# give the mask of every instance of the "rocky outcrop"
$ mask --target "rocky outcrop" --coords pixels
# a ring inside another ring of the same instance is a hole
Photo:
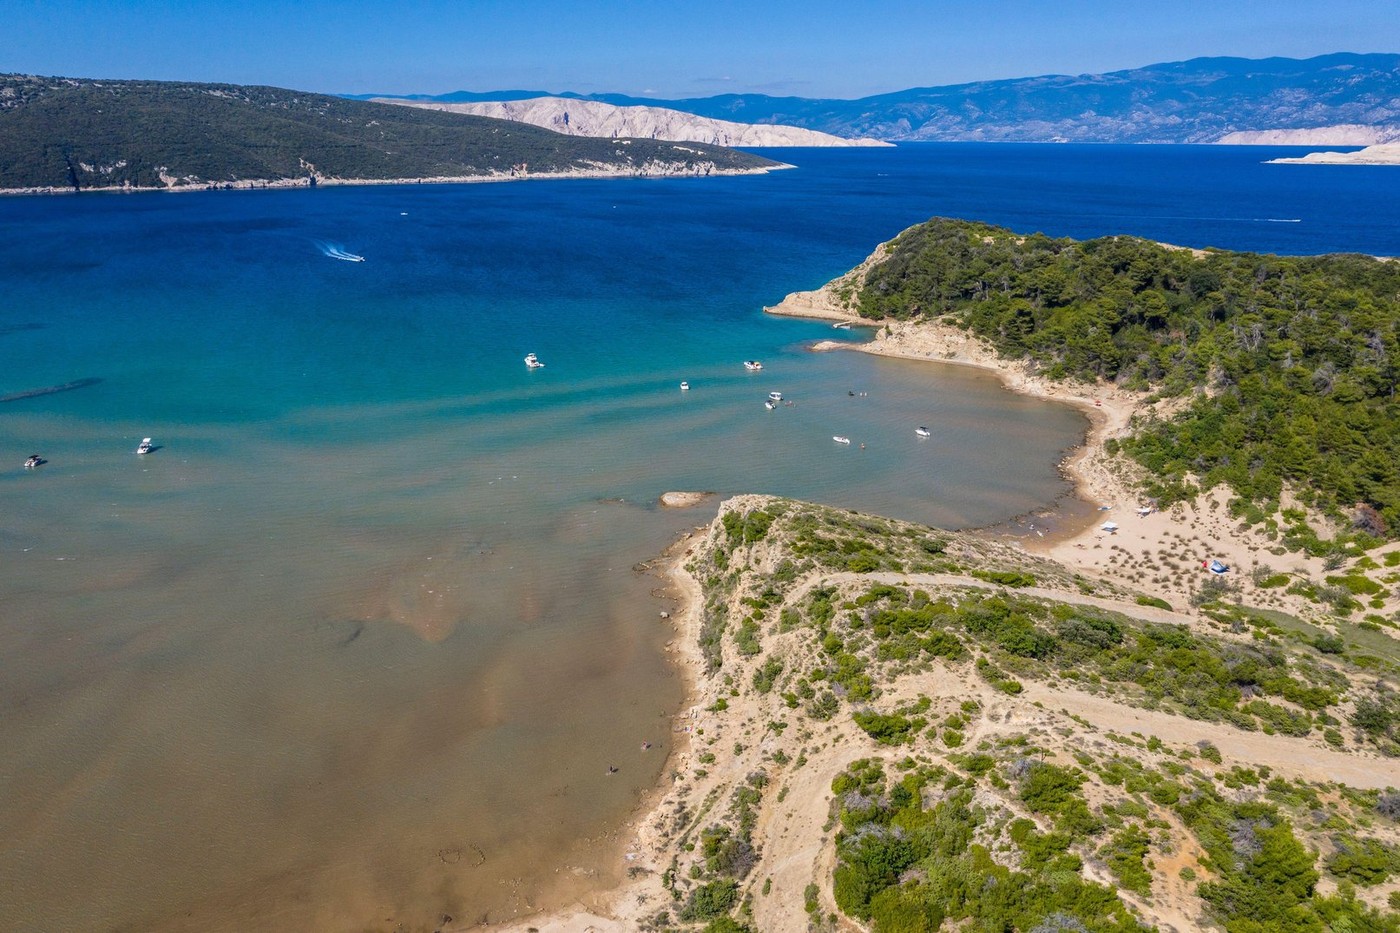
[[[1219,139],[1218,144],[1235,145],[1371,146],[1400,140],[1400,124],[1375,126],[1359,124],[1341,124],[1321,127],[1232,132]]]
[[[550,97],[513,101],[450,103],[377,97],[377,102],[511,120],[574,136],[609,138],[630,138],[698,142],[729,147],[820,147],[887,146],[891,144],[871,139],[851,139],[792,126],[737,123],[651,106],[617,106],[603,102]]]
[[[1285,164],[1330,164],[1353,165],[1400,165],[1400,143],[1391,145],[1376,145],[1354,152],[1314,152],[1302,157],[1272,159],[1270,163]]]

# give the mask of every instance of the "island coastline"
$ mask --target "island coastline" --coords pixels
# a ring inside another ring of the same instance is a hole
[[[786,163],[745,169],[724,169],[700,166],[695,170],[640,170],[635,168],[599,169],[581,169],[565,172],[519,172],[478,175],[379,179],[316,176],[276,179],[247,179],[235,181],[149,186],[114,186],[77,188],[52,186],[40,186],[17,188],[0,188],[0,196],[106,194],[180,193],[237,190],[311,189],[325,187],[359,186],[477,184],[528,181],[631,178],[646,179],[759,175],[797,167]]]
[[[765,313],[878,328],[875,338],[866,342],[823,340],[808,347],[815,352],[855,351],[888,357],[972,367],[995,374],[1010,392],[1074,406],[1089,421],[1083,439],[1059,464],[1076,497],[1098,508],[1042,538],[1016,538],[1009,546],[1058,562],[1076,573],[1127,586],[1171,603],[1173,618],[1190,616],[1189,587],[1163,587],[1128,579],[1110,560],[1114,552],[1176,547],[1190,535],[1214,544],[1210,554],[1233,564],[1242,578],[1251,558],[1269,542],[1228,517],[1228,492],[1218,488],[1202,495],[1196,503],[1137,514],[1142,497],[1134,488],[1127,464],[1108,455],[1105,442],[1128,433],[1134,416],[1153,411],[1163,415],[1174,402],[1152,406],[1133,393],[1110,386],[1058,383],[1037,374],[1026,362],[1004,359],[973,335],[950,325],[868,320],[851,310],[852,281],[884,255],[884,243],[863,264],[819,290],[793,293]],[[622,856],[626,874],[613,888],[591,892],[572,906],[511,921],[500,928],[515,933],[623,932],[638,929],[647,918],[675,906],[663,877],[679,853],[674,817],[686,799],[692,802],[722,782],[714,778],[682,779],[690,767],[692,735],[709,725],[721,729],[706,707],[727,697],[729,721],[739,726],[760,721],[761,705],[750,695],[734,698],[716,678],[708,682],[698,675],[704,663],[698,643],[704,599],[700,582],[686,566],[707,528],[703,526],[672,545],[658,566],[676,590],[675,637],[666,647],[685,682],[685,701],[673,721],[673,745],[664,768],[666,778],[618,834],[631,838]],[[782,819],[769,815],[766,856],[774,882],[771,895],[754,906],[768,917],[760,929],[787,929],[780,918],[789,914],[805,924],[803,883],[795,877],[816,862],[818,877],[825,876],[819,896],[824,914],[836,910],[829,885],[836,852],[828,835],[819,831],[832,778],[858,756],[862,735],[849,723],[834,727],[837,736],[826,753],[809,761],[783,810]],[[1322,562],[1294,553],[1281,558],[1270,554],[1269,559],[1291,573],[1318,572]],[[1248,734],[1197,723],[1222,747],[1237,739],[1241,758],[1249,754]],[[757,748],[709,767],[732,774],[758,766]],[[720,504],[720,513],[760,504],[763,497],[741,496]],[[1006,542],[1006,537],[994,529],[970,532],[989,541]],[[959,687],[971,695],[985,687],[969,679]],[[1305,601],[1287,600],[1289,611],[1307,613]],[[1120,525],[1115,532],[1104,531],[1100,524],[1108,515]],[[780,884],[779,875],[790,869],[794,877]],[[1135,721],[1142,712],[1129,710],[1124,714]],[[1085,697],[1086,711],[1098,700]],[[1064,512],[1048,502],[1048,511]]]

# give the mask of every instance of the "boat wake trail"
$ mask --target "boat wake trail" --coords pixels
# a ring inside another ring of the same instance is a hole
[[[343,261],[354,262],[365,262],[364,257],[347,251],[342,245],[325,241],[316,241],[316,245],[325,256]]]

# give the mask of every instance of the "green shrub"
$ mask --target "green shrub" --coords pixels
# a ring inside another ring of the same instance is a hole
[[[760,626],[751,618],[745,618],[734,635],[734,641],[741,655],[746,656],[754,656],[761,652],[761,648],[758,636]]]
[[[728,912],[737,901],[738,882],[731,878],[724,878],[696,888],[690,895],[680,912],[680,919],[687,921],[710,920]]]
[[[1075,798],[1085,778],[1079,771],[1043,762],[1028,762],[1020,787],[1020,798],[1032,812],[1057,813],[1071,800]]]
[[[752,682],[755,689],[762,694],[766,694],[771,691],[784,668],[784,664],[781,659],[771,656],[765,660],[763,665],[754,671]]]
[[[1149,850],[1150,838],[1137,824],[1129,824],[1113,836],[1099,853],[1122,886],[1144,897],[1151,896],[1151,874],[1145,866],[1144,861]]]
[[[853,717],[855,721],[862,729],[879,743],[886,745],[897,745],[906,743],[926,724],[926,720],[919,718],[910,718],[895,714],[880,714],[872,712],[856,712]]]
[[[1363,575],[1350,574],[1342,576],[1326,576],[1326,581],[1329,585],[1342,587],[1353,595],[1364,595],[1373,596],[1383,593],[1384,589],[1378,583]]]
[[[1016,588],[1033,587],[1036,583],[1036,578],[1031,573],[1016,571],[996,571],[974,570],[969,574],[976,578],[1005,586]]]
[[[763,540],[777,516],[762,510],[755,510],[741,515],[735,511],[726,512],[721,521],[726,533],[730,547],[752,544]]]
[[[1392,873],[1400,870],[1400,851],[1375,839],[1338,838],[1334,840],[1335,852],[1326,860],[1325,867],[1332,874],[1364,886],[1371,886],[1385,882]]]
[[[831,691],[824,691],[820,694],[815,696],[809,703],[807,707],[808,714],[814,719],[822,721],[831,719],[839,710],[839,702]]]

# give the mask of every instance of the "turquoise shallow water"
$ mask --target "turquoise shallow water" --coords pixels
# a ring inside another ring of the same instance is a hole
[[[1013,396],[984,374],[848,354],[807,354],[804,342],[841,335],[822,324],[763,318],[760,307],[842,272],[902,227],[939,211],[1075,236],[1131,231],[1189,245],[1400,252],[1389,225],[1400,185],[1369,170],[1266,167],[1237,150],[929,146],[854,153],[782,153],[803,168],[758,178],[347,189],[0,201],[0,394],[96,377],[91,387],[1,405],[0,492],[0,884],[14,929],[429,928],[444,915],[500,918],[560,896],[556,870],[612,851],[607,836],[659,775],[681,687],[664,660],[658,580],[632,570],[714,509],[677,514],[653,505],[666,489],[777,492],[949,526],[986,525],[1050,503],[1066,491],[1054,464],[1084,425],[1073,411]],[[796,404],[767,413],[761,399],[776,388]],[[35,474],[18,466],[35,449],[52,461]],[[327,243],[367,258],[362,264],[327,257]],[[164,446],[144,459],[132,451],[145,434]],[[548,364],[526,372],[528,350]]]

